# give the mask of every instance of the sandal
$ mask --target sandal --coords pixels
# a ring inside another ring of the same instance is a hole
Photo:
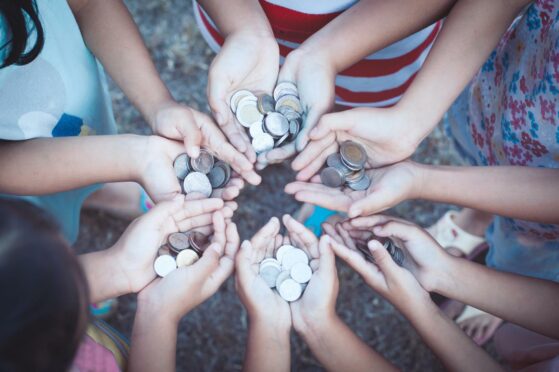
[[[457,211],[449,210],[434,224],[426,229],[429,233],[444,249],[455,248],[459,250],[463,253],[464,257],[470,260],[479,254],[486,247],[484,238],[468,233],[457,225],[454,221]]]

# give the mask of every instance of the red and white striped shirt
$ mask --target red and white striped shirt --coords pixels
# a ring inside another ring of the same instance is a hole
[[[441,27],[440,21],[369,56],[343,71],[336,78],[336,103],[345,106],[360,106],[381,107],[393,105],[397,102],[410,84],[425,60]],[[340,14],[355,4],[358,0],[323,0],[319,1],[289,0],[258,0],[268,18],[279,45],[282,59],[290,52]],[[193,0],[195,16],[202,35],[213,50],[217,52],[224,41],[217,27],[200,5]]]

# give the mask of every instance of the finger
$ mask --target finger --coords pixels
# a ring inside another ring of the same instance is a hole
[[[230,80],[226,77],[215,73],[215,69],[211,68],[210,69],[208,76],[207,94],[208,98],[208,102],[214,117],[220,126],[224,126],[229,122],[232,115],[228,103],[228,94],[231,85]]]
[[[273,238],[279,233],[280,226],[279,221],[276,217],[272,217],[267,224],[262,227],[253,237],[251,240],[251,243],[255,250],[260,250],[266,247],[268,242]]]
[[[374,215],[362,217],[356,217],[349,220],[349,223],[353,226],[359,228],[371,228],[378,225],[382,225],[390,221],[396,220],[399,221],[404,222],[404,220],[395,217],[384,215],[380,215],[376,214],[378,215]]]
[[[236,266],[236,274],[238,278],[242,285],[251,281],[251,279],[257,274],[252,266],[253,262],[252,257],[254,256],[253,247],[249,240],[244,240],[241,245],[239,251],[235,260]]]
[[[335,228],[341,237],[344,245],[353,250],[357,250],[357,248],[354,241],[348,233],[341,225],[342,224],[336,224]]]
[[[399,271],[401,269],[392,258],[388,252],[379,241],[375,240],[370,240],[367,245],[376,265],[388,280],[398,280]]]
[[[228,277],[233,273],[234,267],[234,261],[231,257],[225,256],[221,256],[218,261],[218,265],[209,276],[204,284],[202,289],[203,293],[207,296],[214,294]],[[213,247],[213,249],[217,249],[217,247]],[[211,245],[209,249],[212,249]]]
[[[345,196],[342,192],[338,190],[340,194],[334,195],[327,193],[321,193],[315,192],[308,190],[304,190],[295,193],[294,196],[296,200],[300,202],[307,203],[319,206],[328,209],[340,212],[346,212],[348,207],[350,203],[350,199]]]
[[[404,242],[412,241],[417,239],[426,238],[430,238],[427,232],[421,229],[417,226],[395,220],[392,220],[382,225],[378,225],[373,228],[374,234],[383,237],[394,237]]]
[[[299,134],[298,134],[295,142],[297,151],[302,151],[307,145],[309,141],[309,133],[317,124],[317,123],[326,110],[319,110],[311,108],[308,113],[305,119],[304,124]]]
[[[235,256],[238,251],[240,242],[240,238],[236,224],[232,222],[227,222],[226,235],[226,242],[225,255],[231,257]]]
[[[175,199],[164,201],[158,203],[146,213],[140,217],[141,220],[148,224],[153,225],[164,223],[169,217],[173,217],[173,219],[176,219],[177,214],[180,214],[182,205],[182,198],[175,198]]]
[[[391,207],[393,201],[387,194],[386,188],[381,190],[369,192],[367,196],[352,203],[348,211],[348,217],[353,218],[362,215],[370,215],[381,212]]]
[[[290,233],[292,232],[298,235],[299,239],[301,240],[305,247],[313,258],[319,257],[319,253],[317,248],[318,240],[314,233],[309,230],[302,224],[297,221],[292,217],[288,215],[283,215],[283,221],[286,228]]]
[[[296,178],[298,180],[307,180],[313,177],[324,165],[329,155],[336,153],[338,149],[338,143],[333,143],[322,151],[319,156],[312,161],[308,166],[302,169],[297,173]]]
[[[327,222],[322,224],[323,233],[327,234],[329,236],[336,241],[341,244],[343,244],[343,238],[342,238],[334,227],[334,226]]]
[[[192,272],[192,275],[197,276],[206,277],[210,275],[217,267],[221,256],[219,252],[220,248],[213,242],[204,252],[199,260],[191,266],[183,268],[179,268],[178,270],[191,268]]]
[[[217,247],[221,250],[218,252],[222,255],[225,250],[225,246],[227,241],[226,234],[226,226],[223,214],[219,211],[213,213],[212,218],[213,226],[214,230],[214,234],[212,238],[212,242],[217,244]]]
[[[178,231],[184,232],[189,231],[196,228],[207,226],[212,226],[212,213],[205,213],[207,214],[200,215],[193,217],[185,219],[176,223]]]
[[[269,164],[275,164],[280,163],[285,160],[295,155],[296,151],[294,142],[281,147],[273,149],[269,151],[259,155],[259,159],[261,158]]]
[[[349,120],[348,115],[350,110],[346,112],[342,112],[327,114],[323,115],[319,120],[317,125],[310,131],[309,136],[311,140],[317,140],[323,138],[333,132],[341,130],[348,130],[352,128],[353,124],[352,120]]]
[[[376,266],[366,261],[361,253],[350,249],[344,245],[339,243],[332,239],[330,239],[330,246],[336,255],[344,261],[366,280],[368,283],[375,284],[375,287],[381,285],[385,282],[382,274]]]
[[[328,136],[319,140],[310,142],[300,154],[293,160],[292,165],[292,169],[296,171],[301,170],[305,168],[315,159],[327,148],[337,141],[335,141],[335,136],[336,135],[332,134]]]
[[[200,153],[200,147],[202,144],[202,134],[200,130],[202,123],[198,123],[196,120],[196,116],[192,115],[188,115],[188,118],[194,120],[195,129],[191,123],[185,122],[176,123],[175,127],[177,128],[183,139],[184,144],[187,154],[192,158],[197,158]]]
[[[183,204],[182,203],[182,208],[175,213],[174,218],[177,220],[183,219],[212,212],[219,209],[223,208],[224,205],[223,200],[216,198],[209,198],[211,199],[189,200],[185,200]]]
[[[332,239],[328,235],[324,235],[319,239],[318,247],[320,259],[318,271],[320,276],[327,274],[331,275],[331,274],[336,272],[335,263],[335,256],[333,251],[332,251],[330,242]]]

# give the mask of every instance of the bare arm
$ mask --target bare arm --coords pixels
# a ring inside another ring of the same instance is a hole
[[[559,224],[559,170],[516,166],[473,167],[418,166],[421,173],[417,198],[458,205],[509,217],[545,223]]]
[[[0,180],[0,192],[24,195],[34,195],[54,193],[103,182],[132,181],[139,180],[139,171],[144,151],[147,146],[147,137],[132,135],[116,135],[110,136],[70,137],[58,138],[44,138],[13,142],[5,141],[0,142],[0,167],[3,175]]]
[[[248,372],[253,371],[290,371],[290,327],[277,327],[273,324],[251,319],[249,323],[248,332],[247,348],[245,354],[243,370]]]
[[[315,356],[327,370],[336,371],[369,371],[373,370],[392,371],[396,370],[394,366],[372,349],[355,334],[337,315],[334,314],[325,321],[318,322],[310,325],[299,332]]]
[[[335,71],[340,72],[359,61],[368,55],[410,35],[440,19],[446,15],[456,0],[433,0],[415,1],[399,0],[395,1],[375,0],[364,0],[359,2],[341,14],[304,42],[299,49],[303,54],[308,53],[317,55],[331,63]]]
[[[156,110],[163,104],[173,98],[160,78],[136,25],[127,8],[121,0],[105,1],[73,0],[70,4],[87,45],[101,62],[111,76],[152,127]]]

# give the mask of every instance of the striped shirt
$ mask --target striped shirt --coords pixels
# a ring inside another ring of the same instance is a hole
[[[425,60],[441,27],[440,21],[368,56],[336,76],[336,104],[353,107],[359,106],[383,107],[395,104],[400,98],[412,81]],[[261,5],[270,23],[280,48],[281,61],[294,49],[344,11],[355,4],[358,0],[324,0],[320,1],[288,0],[260,0]],[[193,0],[195,17],[204,39],[216,53],[224,41],[217,27],[200,5]]]

